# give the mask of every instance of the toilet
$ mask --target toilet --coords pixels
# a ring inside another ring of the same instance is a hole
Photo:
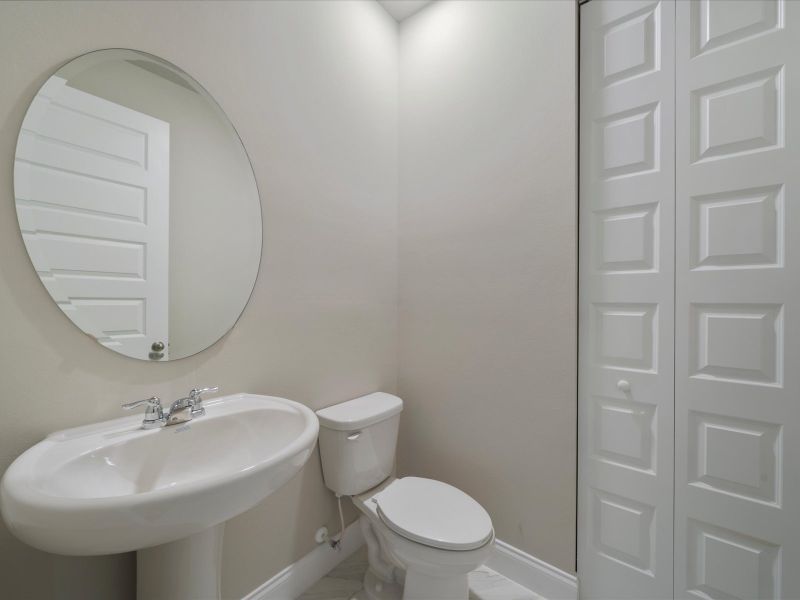
[[[494,532],[490,516],[480,504],[464,492],[443,482],[417,477],[392,477],[402,400],[390,394],[378,392],[328,407],[317,412],[320,424],[319,444],[325,485],[339,497],[349,496],[361,514],[359,521],[367,543],[369,566],[364,582],[364,590],[355,597],[370,600],[463,600],[468,598],[468,573],[483,564],[494,546]]]

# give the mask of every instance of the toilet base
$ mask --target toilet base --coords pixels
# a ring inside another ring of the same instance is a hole
[[[350,600],[430,600],[434,598],[438,600],[463,600],[469,597],[468,579],[466,575],[459,577],[438,578],[421,573],[407,573],[404,587],[396,583],[385,582],[375,575],[372,571],[368,570],[364,579],[364,588],[353,596]]]
[[[448,569],[442,569],[442,574],[432,574],[429,569],[407,568],[403,577],[403,569],[393,565],[383,551],[381,538],[373,525],[365,515],[360,520],[368,550],[369,567],[364,579],[364,589],[353,596],[351,600],[467,600],[469,596],[468,572],[456,573]],[[398,582],[404,580],[402,585]]]
[[[403,597],[403,587],[396,583],[385,582],[368,569],[364,579],[364,589],[353,596],[351,600],[401,600]]]
[[[459,551],[441,549],[419,543],[396,534],[382,522],[377,509],[374,489],[352,499],[362,515],[359,520],[367,546],[369,568],[364,580],[364,590],[352,600],[469,600],[468,574],[486,560],[494,544],[494,536],[484,545],[474,549]]]

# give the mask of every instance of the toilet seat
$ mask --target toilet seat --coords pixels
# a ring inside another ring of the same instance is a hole
[[[461,490],[440,481],[415,477],[406,477],[393,481],[373,497],[379,518],[390,529],[402,537],[433,548],[464,551],[478,549],[493,538],[493,530],[491,520],[488,514],[480,504]]]

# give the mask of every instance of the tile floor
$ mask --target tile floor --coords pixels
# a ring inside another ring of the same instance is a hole
[[[296,600],[349,600],[356,593],[362,589],[362,581],[367,568],[366,548],[362,548],[335,568]],[[470,593],[470,600],[544,600],[542,597],[521,586],[486,567],[481,567],[469,575]]]

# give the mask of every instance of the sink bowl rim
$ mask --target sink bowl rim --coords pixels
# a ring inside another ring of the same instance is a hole
[[[213,421],[231,413],[217,412],[215,408],[224,407],[239,400],[253,400],[279,404],[297,411],[303,418],[304,427],[300,434],[288,444],[271,456],[243,469],[239,469],[222,475],[214,474],[174,485],[136,493],[111,496],[75,497],[45,492],[35,482],[37,460],[54,445],[98,433],[102,431],[124,433],[127,437],[119,442],[95,445],[96,449],[151,435],[168,435],[181,425],[149,430],[140,429],[141,415],[136,415],[53,432],[18,456],[7,469],[0,482],[1,509],[8,499],[32,509],[44,509],[67,513],[71,510],[83,510],[95,508],[99,510],[112,510],[134,506],[142,506],[168,498],[179,499],[203,490],[224,486],[254,475],[294,456],[313,446],[318,435],[319,425],[316,415],[309,407],[295,401],[280,397],[246,393],[242,392],[213,398],[205,401],[206,415],[198,419]],[[85,450],[75,455],[76,459],[92,450]]]

